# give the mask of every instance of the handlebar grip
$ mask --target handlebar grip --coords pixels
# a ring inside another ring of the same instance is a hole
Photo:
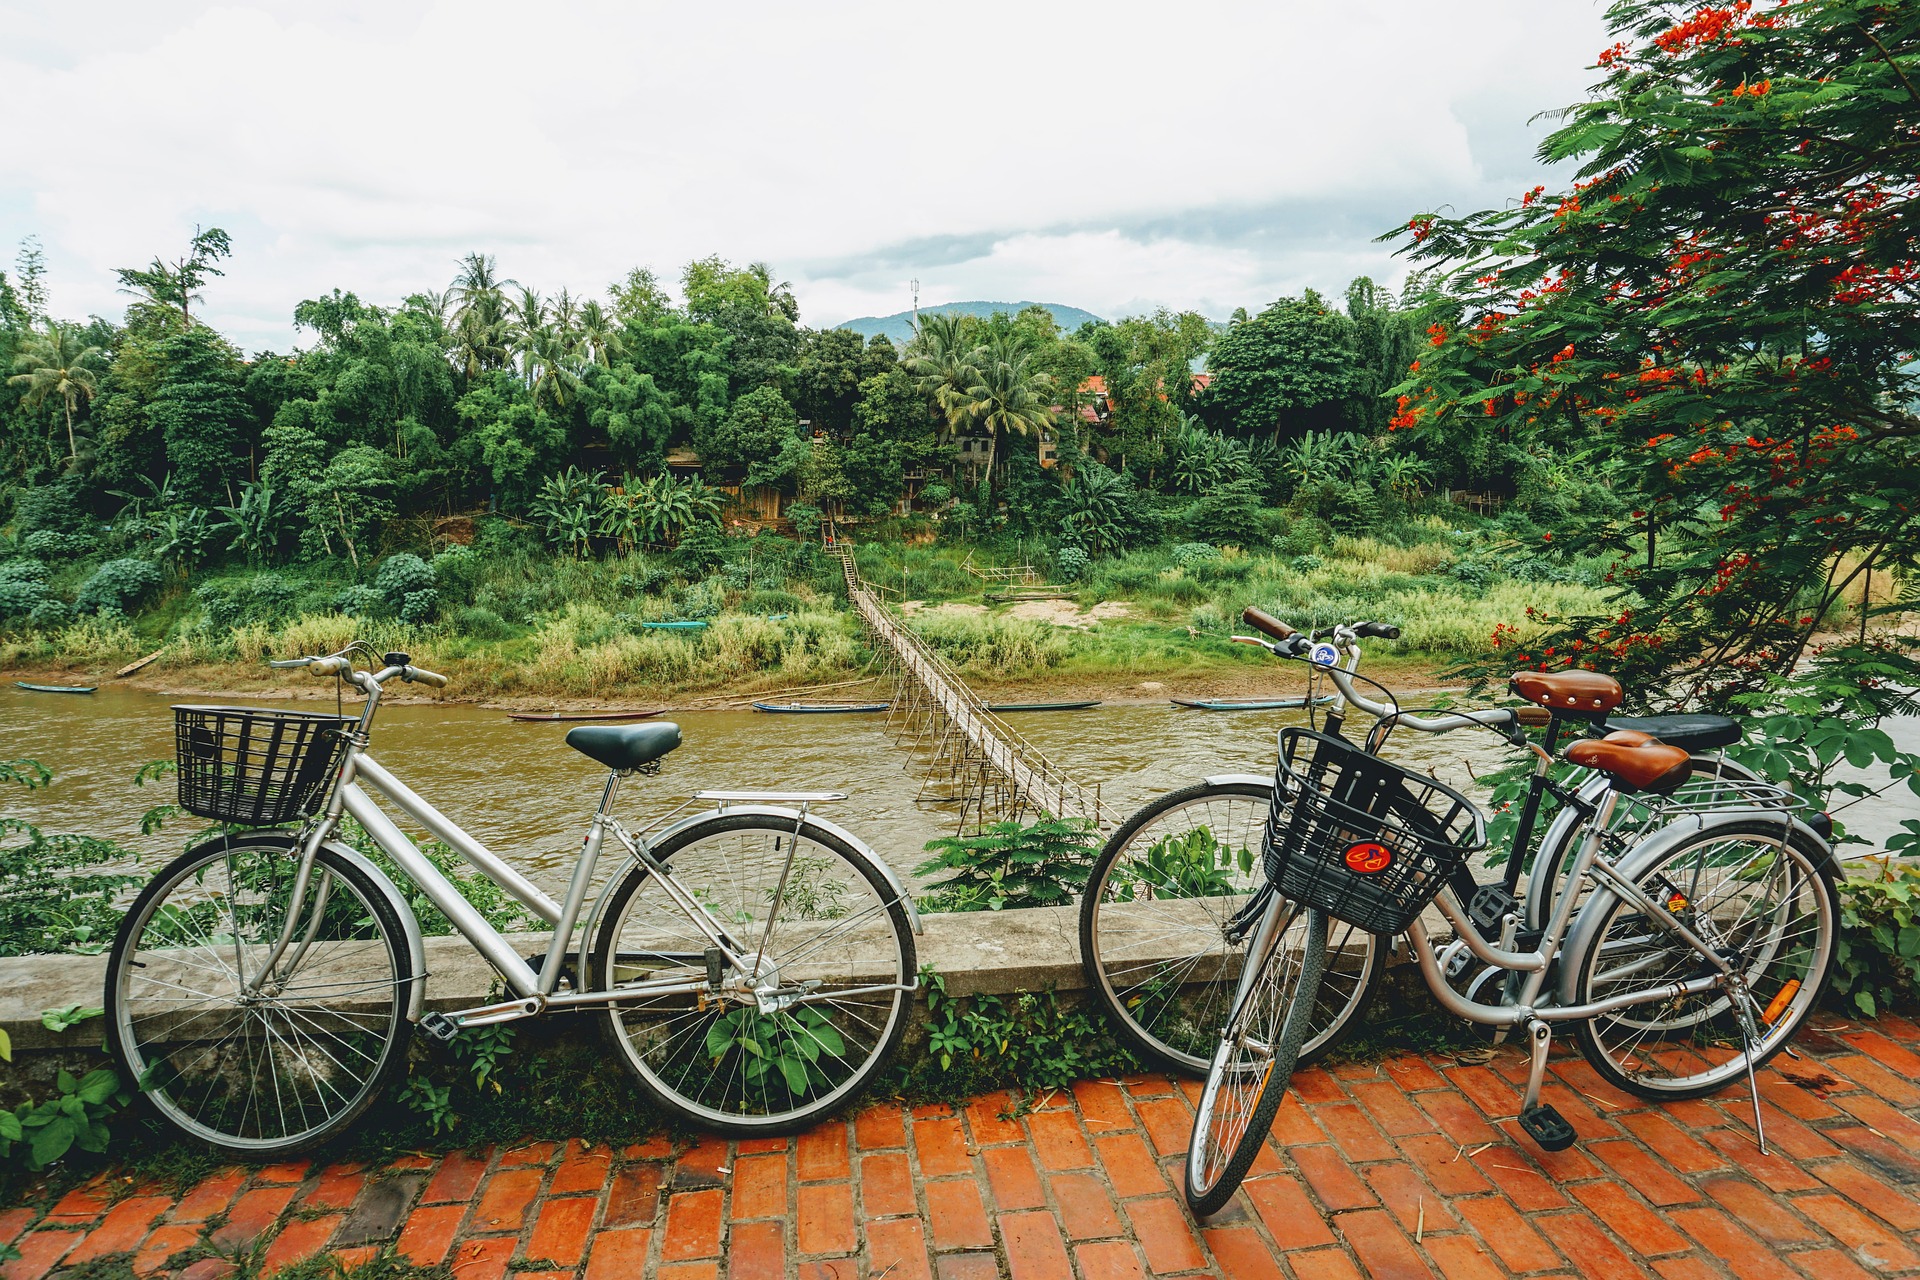
[[[1243,620],[1250,626],[1278,640],[1289,640],[1298,634],[1294,629],[1263,611],[1253,607],[1247,607],[1243,612]]]
[[[1534,705],[1528,705],[1513,709],[1515,722],[1530,727],[1544,727],[1552,721],[1553,713],[1549,709]]]
[[[403,672],[403,678],[411,682],[425,683],[436,688],[444,688],[449,682],[447,677],[438,673],[408,665]]]
[[[1364,622],[1354,628],[1356,634],[1360,636],[1379,638],[1392,640],[1400,638],[1401,629],[1395,625],[1376,622]]]
[[[305,667],[310,665],[316,660],[310,657],[304,657],[295,659],[279,660],[268,660],[269,668],[284,669],[292,669]]]

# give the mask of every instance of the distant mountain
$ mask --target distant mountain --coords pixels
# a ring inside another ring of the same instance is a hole
[[[1043,305],[1063,329],[1070,332],[1086,322],[1102,320],[1099,316],[1079,308],[1054,303],[1038,304],[1027,302],[963,301],[921,307],[921,314],[957,313],[985,318],[997,312],[1013,314],[1033,305]],[[867,338],[883,333],[899,348],[911,340],[913,329],[913,312],[904,311],[883,317],[861,317],[844,322],[836,327],[852,330]]]

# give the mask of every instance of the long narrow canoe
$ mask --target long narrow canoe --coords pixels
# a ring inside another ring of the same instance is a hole
[[[16,686],[24,690],[47,693],[80,694],[91,694],[95,692],[96,686],[47,685],[16,681]]]
[[[1101,700],[987,704],[986,709],[991,712],[998,713],[1040,711],[1064,711],[1085,709],[1101,705]]]
[[[508,713],[510,719],[518,721],[541,722],[603,721],[641,719],[661,714],[661,708],[647,710],[580,712]]]
[[[752,704],[756,711],[772,713],[797,714],[870,713],[885,711],[890,707],[890,702],[856,703],[774,703],[757,701]]]
[[[640,625],[647,629],[660,630],[687,631],[704,630],[710,625],[706,620],[679,620],[674,621],[644,622]]]
[[[1279,699],[1170,699],[1174,705],[1195,709],[1210,711],[1262,710],[1299,709],[1309,704],[1305,696]],[[1314,700],[1314,705],[1325,705],[1333,701],[1333,695],[1323,695]]]

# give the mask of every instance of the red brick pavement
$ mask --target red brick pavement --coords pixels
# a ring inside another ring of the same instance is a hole
[[[1222,1214],[1196,1225],[1177,1196],[1193,1085],[1156,1077],[1084,1083],[1013,1116],[1008,1095],[981,1097],[964,1108],[877,1106],[792,1139],[700,1142],[677,1151],[662,1140],[621,1150],[537,1141],[480,1153],[402,1159],[383,1169],[299,1163],[220,1171],[179,1197],[108,1175],[33,1208],[0,1208],[0,1238],[20,1250],[0,1280],[42,1280],[98,1258],[125,1257],[136,1276],[172,1274],[219,1280],[233,1269],[213,1256],[186,1266],[168,1260],[196,1246],[263,1258],[263,1274],[321,1252],[359,1261],[388,1245],[421,1264],[449,1264],[457,1280],[818,1277],[822,1280],[1146,1280],[1150,1277],[1550,1277],[1843,1277],[1920,1273],[1920,1026],[1889,1018],[1804,1039],[1800,1060],[1782,1059],[1762,1079],[1775,1151],[1762,1157],[1751,1140],[1745,1091],[1659,1109],[1607,1087],[1576,1057],[1557,1059],[1550,1095],[1584,1140],[1563,1154],[1541,1153],[1510,1123],[1526,1061],[1512,1050],[1483,1065],[1415,1055],[1302,1073],[1252,1179]]]

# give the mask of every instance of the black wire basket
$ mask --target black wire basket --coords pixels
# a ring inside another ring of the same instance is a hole
[[[1280,734],[1281,757],[1264,836],[1264,862],[1267,875],[1283,895],[1369,932],[1392,935],[1405,931],[1486,838],[1482,814],[1467,798],[1437,781],[1367,753],[1342,738],[1291,727]]]
[[[176,705],[175,712],[179,806],[203,818],[254,826],[276,825],[311,815],[326,791],[347,742],[343,730],[355,721],[334,715],[249,708]]]

